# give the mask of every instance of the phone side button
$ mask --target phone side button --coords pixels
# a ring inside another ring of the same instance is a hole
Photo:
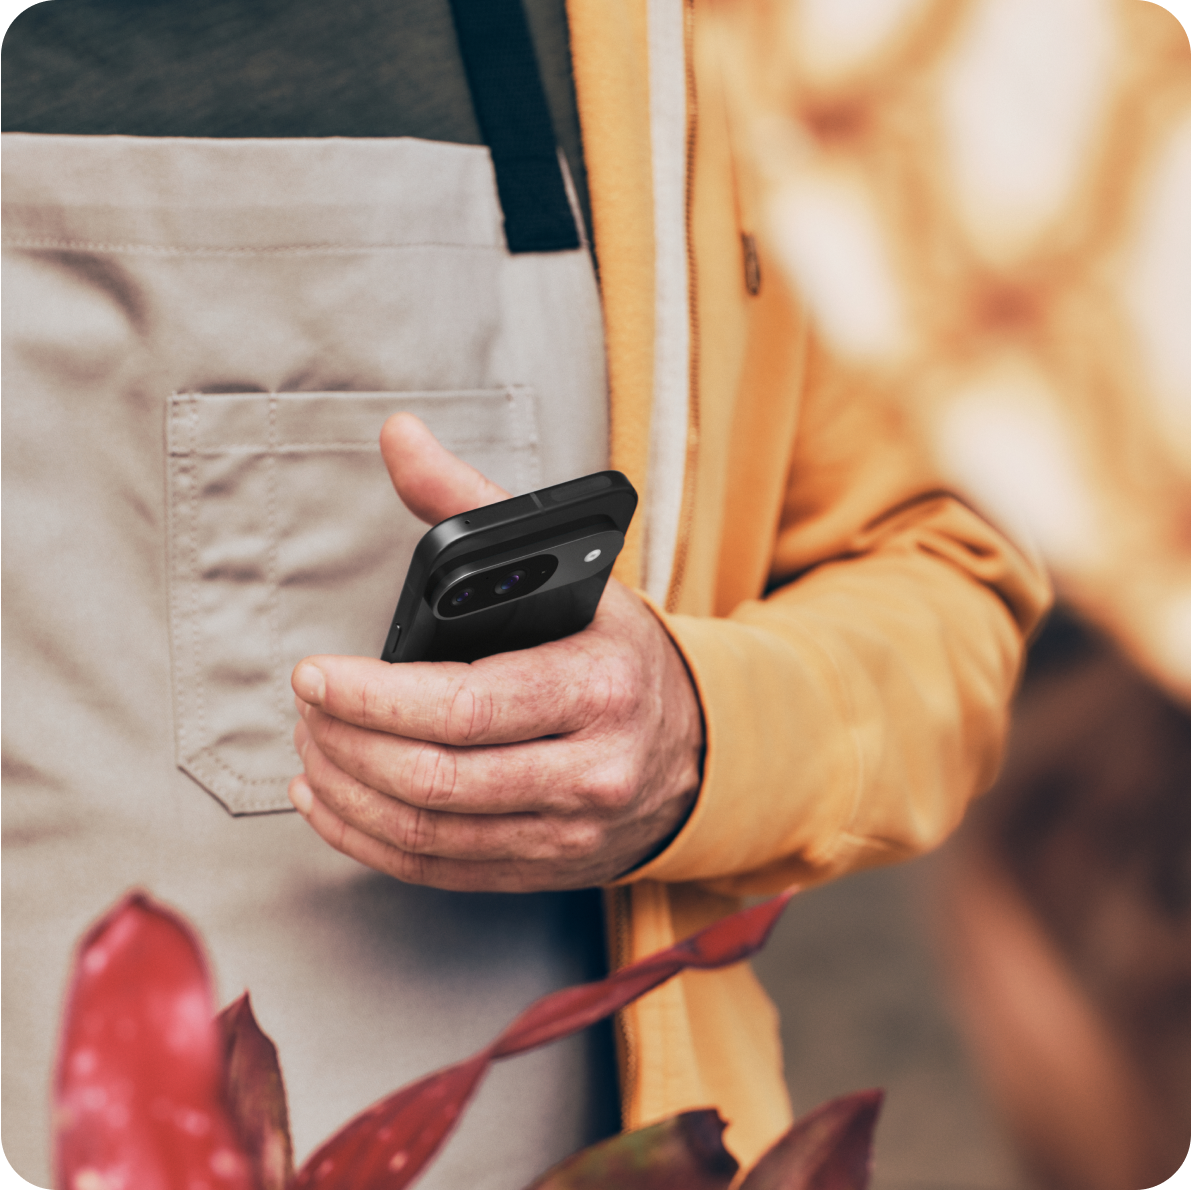
[[[383,659],[391,658],[395,652],[400,639],[401,631],[401,626],[398,624],[393,627],[391,635],[382,654]]]

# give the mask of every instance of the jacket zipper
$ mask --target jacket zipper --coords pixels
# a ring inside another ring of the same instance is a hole
[[[618,1063],[621,1075],[620,1092],[621,1130],[627,1130],[631,1127],[630,1108],[638,1077],[638,1048],[636,1032],[627,1009],[616,1013],[614,1021]],[[612,914],[611,931],[612,943],[611,970],[617,970],[631,962],[629,942],[632,928],[632,886],[619,886],[612,889],[610,898]]]
[[[697,279],[692,221],[694,180],[694,155],[697,139],[697,97],[693,62],[694,0],[684,0],[684,57],[686,112],[684,182],[685,253],[688,282],[688,310],[690,345],[688,357],[688,421],[683,494],[674,560],[666,602],[666,610],[675,610],[684,578],[694,511],[695,469],[700,427],[699,372],[700,357]],[[622,1010],[615,1017],[618,1056],[622,1077],[621,1103],[622,1129],[631,1127],[630,1108],[639,1077],[638,1041],[630,1010]],[[620,886],[611,890],[612,916],[612,968],[617,970],[631,961],[630,942],[632,934],[632,886]]]
[[[688,421],[683,493],[674,559],[666,602],[667,611],[676,611],[685,577],[694,512],[696,479],[695,474],[700,435],[700,346],[698,300],[698,278],[694,247],[693,212],[694,182],[694,158],[697,145],[697,94],[694,70],[694,0],[684,0],[684,48],[686,91],[686,126],[684,194],[685,248],[688,284],[689,340],[688,371]]]

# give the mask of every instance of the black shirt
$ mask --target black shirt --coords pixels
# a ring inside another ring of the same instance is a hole
[[[1,125],[4,131],[204,137],[413,137],[470,144],[482,144],[447,0],[125,0],[47,0],[20,13],[3,40]],[[523,0],[557,139],[570,165],[585,217],[589,217],[564,0]]]

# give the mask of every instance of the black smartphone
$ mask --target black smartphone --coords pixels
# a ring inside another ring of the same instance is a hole
[[[586,626],[593,617],[637,505],[637,493],[625,475],[610,469],[450,517],[428,530],[415,549],[382,655],[384,661],[446,660],[469,661],[562,638]]]

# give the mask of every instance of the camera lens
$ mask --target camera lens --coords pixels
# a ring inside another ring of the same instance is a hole
[[[507,594],[520,584],[525,577],[525,571],[521,570],[516,570],[503,577],[494,590],[499,595]]]
[[[451,598],[451,604],[454,606],[460,606],[472,597],[473,591],[472,587],[464,587],[457,591]]]

